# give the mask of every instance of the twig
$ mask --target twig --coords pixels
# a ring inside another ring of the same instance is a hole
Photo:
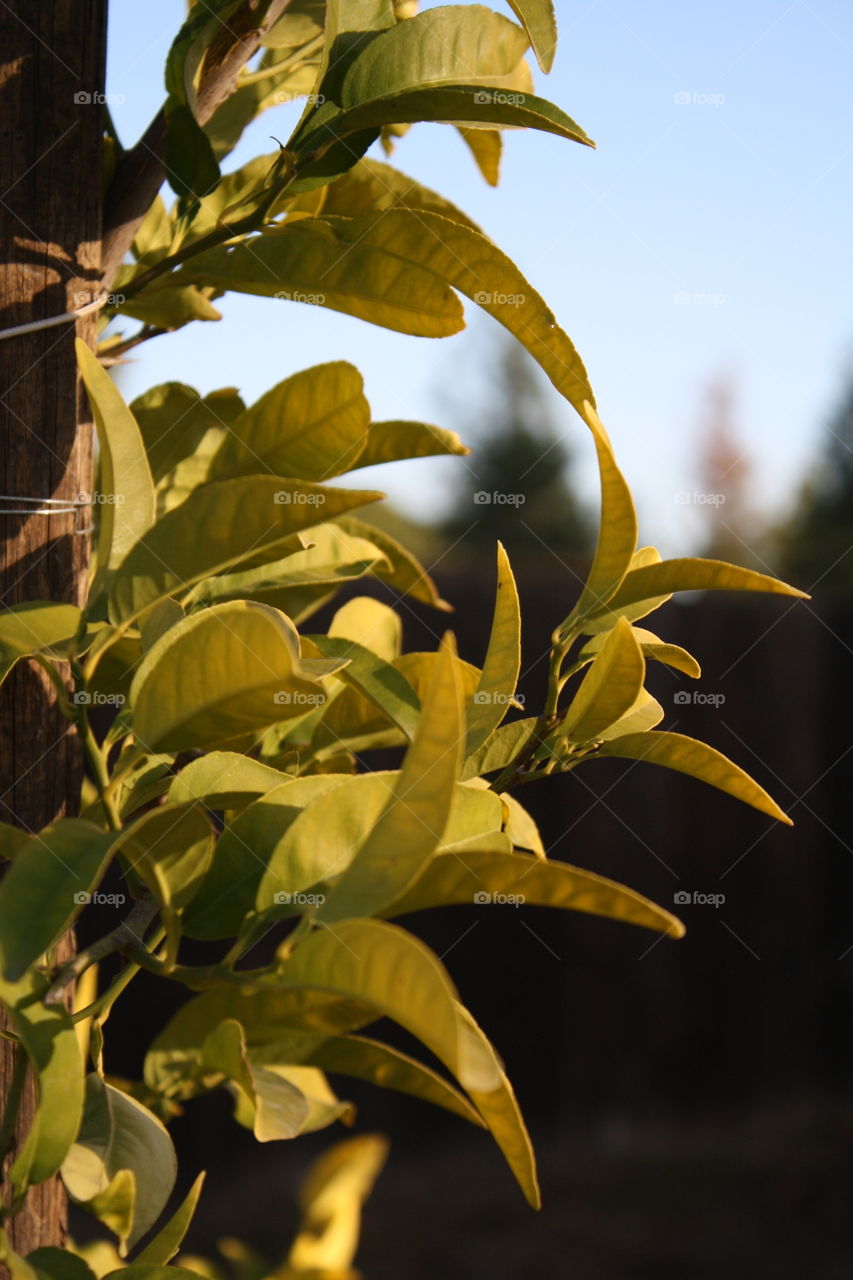
[[[87,968],[111,954],[139,947],[143,935],[159,909],[159,905],[150,895],[137,900],[126,919],[114,929],[78,954],[61,967],[45,997],[45,1004],[61,1004],[67,990]]]

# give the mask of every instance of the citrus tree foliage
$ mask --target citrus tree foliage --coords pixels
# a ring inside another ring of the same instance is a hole
[[[373,578],[440,611],[448,609],[422,565],[369,519],[380,493],[357,487],[358,469],[399,459],[467,451],[453,432],[409,420],[374,422],[358,370],[338,359],[293,374],[248,406],[231,386],[203,395],[178,382],[155,387],[127,407],[96,356],[81,344],[78,354],[100,441],[95,566],[85,609],[44,601],[9,609],[0,623],[2,674],[26,659],[48,671],[90,761],[80,814],[32,834],[3,826],[0,847],[9,864],[0,887],[0,995],[11,1017],[20,1063],[30,1063],[38,1082],[38,1117],[9,1169],[8,1213],[17,1211],[32,1186],[60,1173],[71,1196],[110,1229],[116,1244],[6,1258],[16,1280],[124,1273],[124,1280],[168,1280],[201,1185],[163,1222],[177,1170],[168,1121],[203,1092],[229,1089],[236,1119],[262,1142],[292,1138],[352,1117],[327,1076],[359,1078],[416,1096],[490,1132],[531,1206],[540,1203],[534,1157],[521,1114],[497,1052],[466,1007],[444,965],[416,936],[418,910],[505,899],[592,913],[680,937],[679,920],[631,889],[548,857],[534,823],[513,793],[531,778],[567,772],[604,756],[646,761],[687,773],[783,821],[788,820],[762,788],[712,747],[657,727],[664,713],[644,685],[650,661],[696,678],[696,659],[646,628],[645,618],[678,591],[719,589],[801,594],[768,577],[712,560],[668,559],[638,544],[635,511],[575,346],[519,269],[452,203],[366,153],[417,120],[455,124],[488,180],[495,181],[504,126],[534,127],[584,145],[589,138],[564,112],[533,93],[528,53],[547,71],[556,37],[548,0],[517,0],[514,20],[473,4],[422,12],[386,0],[293,0],[264,35],[264,50],[203,130],[194,117],[195,88],[236,0],[208,0],[192,7],[167,59],[168,168],[177,203],[154,200],[115,288],[114,309],[142,323],[141,337],[216,317],[215,299],[230,290],[328,307],[403,333],[439,337],[463,326],[463,297],[489,311],[530,352],[591,433],[601,473],[601,526],[592,567],[577,599],[556,607],[546,700],[539,714],[513,718],[522,649],[518,597],[508,556],[497,546],[494,619],[480,667],[460,661],[449,631],[435,652],[406,652],[398,612],[366,594],[347,600],[322,634],[311,621],[343,585]],[[362,1202],[384,1155],[374,1139],[332,1151],[305,1191],[306,1223],[280,1275],[347,1275]],[[188,999],[148,1048],[142,1081],[110,1079],[101,1056],[111,1008],[141,969],[187,988]],[[97,894],[111,864],[123,875],[128,908],[113,931],[63,965],[54,963],[53,947]],[[220,166],[246,125],[271,103],[307,94],[305,110],[288,144],[220,176]],[[409,1031],[441,1069],[373,1038],[371,1024],[387,1017]],[[219,957],[204,966],[187,962],[183,938],[205,940]],[[398,769],[370,771],[371,751],[400,748]],[[97,740],[91,715],[106,704],[117,710],[104,741]],[[263,964],[243,958],[262,937],[277,939]],[[97,963],[120,956],[116,977],[99,983]]]

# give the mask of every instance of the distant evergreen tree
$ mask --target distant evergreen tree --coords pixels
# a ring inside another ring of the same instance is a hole
[[[491,365],[488,398],[477,403],[475,414],[469,408],[459,409],[459,395],[445,393],[443,399],[461,435],[474,451],[459,471],[454,509],[443,524],[444,534],[471,550],[493,555],[496,541],[500,538],[510,554],[546,554],[548,547],[560,556],[589,552],[591,541],[591,527],[569,482],[572,456],[532,360],[518,343],[508,342],[499,347]]]
[[[780,536],[784,575],[805,589],[813,589],[821,595],[853,597],[853,378],[851,378],[839,407],[829,424],[829,432],[820,462],[802,486],[795,512]]]

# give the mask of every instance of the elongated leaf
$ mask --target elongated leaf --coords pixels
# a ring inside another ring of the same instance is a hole
[[[557,36],[556,17],[552,0],[509,0],[510,6],[522,23],[528,35],[541,70],[546,73],[551,70],[556,50]]]
[[[461,762],[464,731],[464,715],[460,680],[456,668],[456,650],[450,634],[444,638],[430,688],[424,702],[414,739],[406,755],[391,800],[366,841],[358,849],[348,867],[318,912],[318,918],[326,922],[373,913],[377,908],[397,896],[418,874],[441,840],[447,824]]]
[[[378,565],[373,571],[376,576],[401,594],[409,596],[443,611],[450,611],[451,607],[440,595],[435,584],[424,567],[400,544],[392,537],[381,530],[350,516],[338,517],[336,523],[348,533],[364,538],[377,545],[390,562],[390,569]]]
[[[368,431],[363,448],[348,469],[353,470],[399,460],[442,455],[466,456],[472,451],[461,442],[456,433],[423,423],[402,421],[375,422]]]
[[[95,418],[100,449],[99,468],[102,501],[99,505],[98,563],[101,570],[114,569],[154,522],[155,502],[153,482],[140,431],[133,416],[117,389],[88,346],[78,338],[76,344],[77,358]],[[116,520],[116,512],[120,508],[120,518]]]
[[[203,1172],[198,1175],[184,1200],[167,1223],[137,1256],[134,1262],[134,1266],[165,1266],[177,1253],[191,1223],[203,1186],[206,1174]]]
[[[691,654],[679,646],[664,642],[651,631],[635,627],[634,632],[644,656],[658,661],[693,678],[698,678],[701,674],[701,666]],[[601,648],[606,641],[607,633],[601,632],[587,639],[579,655],[579,661],[592,658]]]
[[[254,1136],[261,1142],[294,1137],[301,1131],[308,1114],[308,1105],[303,1093],[289,1081],[251,1063],[247,1052],[243,1029],[236,1020],[225,1020],[206,1039],[202,1048],[202,1066],[211,1071],[220,1072],[235,1083],[248,1099],[254,1112],[253,1121]]]
[[[442,1060],[467,1091],[474,1089],[491,1090],[499,1085],[499,1071],[458,1012],[453,985],[439,961],[424,945],[401,929],[376,920],[337,921],[333,929],[314,932],[298,945],[288,961],[283,983],[284,989],[304,987],[369,1004],[411,1032]]]
[[[32,602],[3,608],[0,614],[0,683],[20,659],[36,653],[44,652],[61,656],[72,647],[80,626],[81,612],[76,606],[43,602]]]
[[[400,207],[434,212],[459,222],[477,232],[481,229],[463,212],[445,198],[394,167],[372,158],[364,158],[324,189],[323,213],[348,217]],[[484,130],[475,130],[481,136],[488,136]]]
[[[342,1277],[354,1275],[351,1266],[358,1242],[361,1205],[369,1194],[387,1156],[388,1141],[377,1135],[363,1135],[338,1144],[315,1161],[300,1192],[300,1205],[303,1211],[302,1222],[288,1256],[288,1272],[292,1275]]]
[[[17,981],[33,962],[62,936],[88,900],[106,865],[113,836],[102,832],[93,824],[81,819],[60,819],[20,847],[12,865],[0,883],[0,951],[3,975],[7,981]]]
[[[665,766],[704,781],[788,825],[793,825],[792,821],[753,779],[721,753],[704,743],[681,734],[665,731],[633,733],[602,744],[596,755],[646,761]]]
[[[16,1192],[23,1192],[28,1186],[40,1184],[55,1174],[65,1158],[76,1136],[83,1110],[84,1082],[84,1067],[70,1015],[62,1005],[46,1005],[43,1001],[49,985],[43,976],[30,973],[14,985],[0,978],[0,999],[7,1009],[12,1028],[18,1035],[37,1079],[38,1105],[31,1128],[9,1171],[9,1181]]]
[[[515,695],[521,660],[521,621],[518,594],[509,561],[502,544],[498,542],[497,591],[490,638],[486,657],[477,688],[467,710],[466,758],[476,751],[489,737],[505,717]]]
[[[583,912],[645,927],[677,937],[683,936],[683,926],[672,914],[631,889],[611,880],[567,864],[514,852],[471,851],[462,860],[450,854],[441,854],[434,858],[410,889],[382,912],[383,916],[392,917],[443,905],[473,905],[510,899],[515,905],[543,906]]]
[[[600,741],[608,741],[624,735],[643,732],[654,728],[664,717],[663,707],[643,688],[631,707],[616,721],[599,734]]]
[[[189,763],[174,779],[169,788],[170,803],[179,804],[202,799],[209,809],[224,809],[239,808],[252,798],[262,795],[287,780],[281,772],[260,762],[234,752],[210,752]]]
[[[87,1079],[86,1108],[80,1132],[62,1167],[63,1180],[71,1196],[85,1204],[104,1191],[119,1173],[132,1173],[135,1183],[135,1196],[132,1206],[132,1223],[122,1241],[122,1249],[132,1247],[151,1227],[164,1208],[174,1184],[177,1166],[173,1145],[167,1132],[158,1119],[139,1102],[92,1074]]]
[[[401,729],[410,741],[415,737],[421,708],[418,697],[403,675],[393,666],[363,646],[339,637],[315,635],[310,639],[323,657],[348,663],[339,675],[341,679],[367,698],[395,724]]]
[[[502,154],[502,139],[500,131],[476,127],[458,126],[458,132],[468,147],[485,181],[493,188],[499,184],[500,165]]]
[[[593,740],[629,710],[634,704],[642,689],[645,673],[645,660],[629,623],[620,619],[587,672],[571,704],[559,732],[575,742],[583,743]]]
[[[536,717],[516,720],[500,726],[482,746],[464,762],[461,777],[465,780],[500,770],[506,767],[531,740],[537,724]]]
[[[322,663],[319,671],[298,659],[289,621],[275,609],[250,601],[232,601],[195,613],[169,630],[141,661],[131,688],[134,733],[148,750],[177,751],[222,743],[242,733],[254,731],[320,704],[326,697],[316,679],[337,664]]]
[[[363,392],[363,381],[356,368],[342,360],[312,367],[296,374],[274,387],[237,419],[212,462],[212,478],[265,473],[312,481],[327,479],[349,470],[363,446],[370,420],[370,409]]]
[[[134,400],[130,407],[141,431],[154,480],[159,482],[181,462],[197,450],[207,433],[218,428],[224,432],[246,407],[235,388],[223,388],[203,397],[193,388],[185,384],[170,382],[153,387]]]
[[[110,607],[113,621],[128,622],[159,599],[186,591],[198,581],[262,553],[269,559],[275,558],[275,547],[294,533],[383,496],[374,492],[328,488],[263,476],[251,476],[209,484],[191,494],[182,505],[161,518],[119,566],[112,585]]]
[[[506,808],[507,814],[504,824],[504,832],[509,838],[514,848],[532,851],[536,856],[543,859],[547,856],[537,824],[530,813],[522,806],[518,800],[507,792],[501,792],[501,802]]]

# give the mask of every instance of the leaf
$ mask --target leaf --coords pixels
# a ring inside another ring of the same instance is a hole
[[[208,1070],[221,1073],[234,1082],[250,1102],[254,1111],[254,1136],[261,1142],[294,1137],[301,1132],[308,1115],[308,1105],[303,1092],[287,1080],[249,1061],[242,1026],[236,1020],[225,1020],[207,1036],[202,1049],[202,1065]]]
[[[556,17],[552,0],[509,0],[509,4],[523,25],[528,35],[541,70],[546,73],[550,72],[556,51],[557,35]]]
[[[538,723],[535,717],[516,720],[500,726],[482,746],[472,755],[467,758],[463,766],[461,777],[465,780],[505,768],[530,741]]]
[[[24,1192],[28,1186],[41,1184],[56,1173],[75,1139],[83,1110],[84,1068],[71,1017],[63,1006],[42,1003],[49,984],[42,975],[29,974],[13,985],[0,978],[0,999],[6,1007],[11,1025],[19,1037],[37,1079],[38,1106],[30,1130],[9,1171],[9,1181],[16,1192]]]
[[[77,606],[38,601],[6,607],[0,613],[0,683],[18,661],[33,654],[44,652],[61,656],[71,649],[80,627],[82,612]]]
[[[31,965],[62,936],[79,913],[105,869],[113,837],[111,833],[106,835],[91,823],[81,819],[59,819],[20,847],[12,864],[0,883],[0,950],[3,976],[7,981],[16,982]]]
[[[180,935],[180,917],[183,910],[198,890],[213,857],[214,837],[210,824],[201,809],[193,806],[168,804],[161,806],[144,815],[118,836],[114,847],[125,863],[143,882],[163,909],[161,914],[167,931],[169,960],[176,962]]]
[[[561,862],[544,860],[527,854],[475,850],[466,854],[463,860],[451,854],[440,854],[432,860],[409,890],[383,911],[383,916],[394,917],[439,906],[470,905],[498,897],[516,899],[513,905],[539,906],[578,911],[648,928],[677,937],[683,936],[685,930],[676,917],[633,890],[614,881]]]
[[[147,750],[177,751],[214,745],[302,712],[326,699],[317,677],[334,668],[325,662],[319,671],[301,661],[295,648],[292,626],[282,613],[266,605],[247,601],[233,601],[194,613],[170,629],[144,657],[137,670],[131,689],[134,733]]]
[[[175,1266],[160,1266],[144,1264],[134,1262],[116,1270],[106,1273],[100,1280],[198,1280],[199,1274],[198,1270]]]
[[[456,433],[423,423],[402,421],[373,423],[368,432],[362,450],[349,465],[348,471],[400,460],[431,456],[466,456],[472,451],[463,444]]]
[[[333,930],[316,931],[299,943],[288,960],[282,984],[283,989],[305,987],[371,1005],[381,1014],[399,1023],[434,1052],[467,1090],[496,1088],[499,1078],[495,1063],[489,1059],[459,1013],[452,983],[437,958],[418,940],[397,927],[379,921],[351,920],[336,922]]]
[[[410,741],[414,738],[422,710],[417,695],[403,675],[390,663],[378,657],[368,649],[350,640],[338,637],[316,635],[309,638],[323,656],[348,664],[340,671],[340,679],[367,698],[393,723],[399,727]]]
[[[456,646],[448,633],[443,640],[430,689],[424,701],[415,736],[407,752],[388,806],[318,911],[318,919],[327,922],[355,916],[367,916],[398,895],[414,879],[442,839],[448,821],[457,777],[461,766],[464,717],[461,686],[456,667]]]
[[[610,600],[628,572],[637,541],[637,518],[630,490],[616,464],[606,432],[591,403],[585,402],[579,411],[593,434],[598,460],[601,490],[601,508],[598,539],[592,565],[580,596],[562,629],[567,631]]]
[[[645,673],[645,660],[629,623],[620,618],[588,670],[558,731],[560,737],[566,736],[572,742],[585,743],[595,739],[633,706],[642,689]]]
[[[134,418],[114,384],[95,356],[81,339],[75,343],[80,370],[89,398],[95,420],[100,451],[99,468],[102,501],[99,505],[98,562],[101,572],[114,568],[154,522],[155,502],[153,483],[141,434]],[[120,507],[120,519],[115,518]]]
[[[336,519],[336,524],[349,534],[366,538],[380,549],[389,561],[390,569],[378,566],[373,570],[374,575],[400,593],[444,611],[451,611],[451,606],[441,598],[435,584],[423,566],[395,539],[381,530],[350,516],[343,516]]]
[[[173,286],[166,276],[167,283],[155,282],[116,307],[117,313],[139,320],[146,324],[168,331],[174,331],[194,321],[209,322],[221,320],[223,316],[212,304],[204,292],[192,286]]]
[[[370,409],[363,392],[363,382],[358,370],[346,362],[338,361],[312,367],[285,379],[237,418],[212,462],[211,478],[266,473],[316,481],[330,478],[350,469],[364,442],[370,421]]]
[[[203,1186],[206,1174],[203,1172],[198,1175],[188,1193],[174,1214],[161,1230],[137,1256],[133,1266],[165,1266],[177,1253],[191,1223]]]
[[[402,642],[402,624],[399,614],[389,606],[371,597],[359,596],[351,599],[335,612],[328,629],[329,637],[356,641],[387,662],[392,662],[399,656]]]
[[[374,1135],[363,1135],[338,1144],[315,1161],[300,1192],[300,1203],[303,1213],[302,1223],[289,1253],[287,1266],[289,1272],[314,1276],[343,1277],[352,1275],[351,1266],[358,1240],[360,1209],[385,1161],[388,1150],[387,1139]]]
[[[595,755],[647,761],[685,773],[723,791],[790,826],[792,822],[767,793],[747,774],[718,751],[704,743],[674,732],[660,731],[630,734],[602,744]]]
[[[459,222],[475,231],[481,230],[468,216],[445,198],[394,167],[366,156],[323,190],[324,200],[322,211],[329,215],[350,217],[402,207],[415,210],[430,211]],[[489,136],[485,130],[475,130],[482,137]]]
[[[507,792],[502,792],[500,796],[502,804],[507,808],[507,815],[504,824],[504,831],[511,841],[513,847],[532,851],[538,857],[543,859],[547,856],[538,827],[532,816],[516,799]]]
[[[497,555],[497,591],[490,638],[486,657],[477,688],[467,710],[467,734],[465,748],[466,759],[483,744],[502,721],[514,699],[521,661],[520,608],[515,582],[506,552],[499,541]]]
[[[627,607],[647,602],[652,609],[657,597],[668,596],[677,591],[710,590],[757,591],[800,598],[809,598],[807,594],[773,577],[715,560],[691,558],[661,561],[634,568],[626,575],[619,588],[607,602],[609,615],[617,614]],[[594,614],[590,621],[600,621]]]
[[[196,582],[261,554],[274,559],[274,548],[292,534],[353,507],[377,500],[381,495],[374,492],[314,486],[273,477],[252,476],[212,483],[191,493],[184,503],[160,519],[118,567],[111,589],[110,609],[113,621],[127,623],[161,598],[188,591]]]
[[[28,841],[30,837],[27,831],[4,822],[0,822],[0,859],[11,862],[19,851]]]
[[[458,1015],[478,1044],[484,1056],[490,1061],[497,1078],[497,1084],[491,1089],[470,1088],[469,1093],[493,1136],[531,1207],[538,1209],[541,1205],[534,1151],[511,1085],[493,1048],[469,1012],[457,1004]]]
[[[225,431],[245,407],[235,388],[224,388],[203,397],[192,387],[176,382],[168,382],[154,387],[135,399],[130,406],[140,428],[154,479],[159,482],[184,459],[193,454],[211,428]]]
[[[27,1255],[26,1264],[35,1274],[38,1280],[95,1280],[94,1273],[83,1258],[63,1248],[44,1246],[36,1249]],[[10,1267],[13,1280],[18,1280],[14,1267]]]
[[[131,1224],[121,1237],[122,1249],[131,1248],[149,1230],[165,1207],[174,1184],[177,1166],[173,1145],[165,1128],[149,1110],[129,1095],[102,1080],[93,1072],[86,1080],[86,1107],[80,1132],[62,1167],[62,1176],[71,1197],[86,1204],[105,1191],[120,1173],[132,1174],[135,1185]]]
[[[688,652],[679,646],[663,642],[652,632],[635,627],[634,634],[646,659],[654,659],[693,678],[698,678],[701,674],[701,668],[695,658]],[[578,661],[591,660],[604,644],[608,633],[599,632],[587,640],[578,656]]]
[[[624,735],[648,731],[656,726],[664,717],[663,707],[643,688],[633,704],[622,716],[599,735],[600,741],[609,741]]]
[[[239,808],[250,799],[264,794],[287,780],[280,771],[236,752],[207,752],[206,754],[186,765],[169,786],[169,803],[180,804],[202,799],[209,809],[226,809]]]
[[[479,127],[458,126],[459,133],[470,150],[483,177],[490,186],[495,187],[499,184],[499,173],[502,154],[502,139],[500,130],[492,130]]]

